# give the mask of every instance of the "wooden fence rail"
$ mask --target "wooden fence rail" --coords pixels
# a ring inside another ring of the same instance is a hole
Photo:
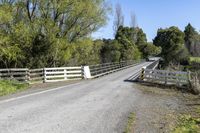
[[[30,69],[29,72],[29,81],[32,83],[39,82],[43,82],[44,80],[44,69]]]
[[[82,67],[63,67],[59,68],[45,68],[44,71],[44,78],[45,82],[55,82],[59,81],[72,80],[78,80],[83,78],[83,74]]]
[[[29,69],[25,68],[17,69],[12,68],[14,69],[0,69],[0,80],[1,78],[4,79],[15,79],[21,81],[28,81],[29,79],[29,71],[28,73]]]
[[[113,63],[109,63],[94,65],[88,66],[68,67],[49,68],[33,69],[24,68],[18,69],[0,69],[0,79],[13,79],[17,80],[31,83],[40,82],[53,82],[69,80],[79,80],[84,78],[86,79],[95,78],[110,73],[133,66],[144,61],[145,60],[139,60],[137,61],[125,61]]]
[[[92,77],[94,78],[105,75],[109,73],[111,73],[117,71],[118,71],[125,68],[130,67],[139,63],[143,62],[145,60],[139,60],[137,61],[126,61],[125,63],[125,61],[113,63],[106,63],[97,65],[93,65],[89,66],[90,68],[90,72]]]
[[[20,81],[32,83],[39,82],[52,82],[68,80],[74,80],[81,79],[83,78],[83,74],[82,67],[61,67],[59,68],[51,68],[33,69],[26,69],[28,68],[22,69],[0,69],[0,79],[14,79]]]
[[[184,85],[188,85],[190,80],[190,74],[189,72],[175,71],[158,70],[146,69],[143,68],[141,75],[141,78],[142,80],[151,82],[165,84],[181,86]]]

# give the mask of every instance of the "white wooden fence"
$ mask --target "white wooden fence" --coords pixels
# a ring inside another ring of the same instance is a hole
[[[21,81],[32,83],[43,82],[52,82],[68,80],[75,80],[82,79],[83,77],[83,72],[82,67],[61,67],[59,68],[51,68],[33,69],[24,68],[20,69],[0,69],[0,79],[12,79],[16,80]]]
[[[189,83],[190,78],[190,74],[189,72],[175,71],[158,70],[146,69],[143,68],[141,75],[141,78],[142,80],[151,82],[165,84],[181,86],[184,85],[188,85]]]
[[[31,83],[40,82],[53,82],[69,80],[73,80],[88,79],[95,78],[101,76],[117,71],[136,65],[139,63],[143,62],[145,60],[139,60],[137,61],[126,61],[114,63],[108,63],[96,65],[87,66],[69,67],[48,68],[36,69],[30,69],[26,68],[18,69],[0,69],[0,79],[13,79],[17,80]]]
[[[29,82],[32,83],[39,82],[43,82],[44,80],[44,69],[30,69],[29,72],[29,76],[28,74],[29,78]]]
[[[45,68],[44,71],[44,78],[45,82],[55,82],[59,81],[72,80],[78,80],[83,78],[83,74],[82,67],[63,67],[59,68]]]

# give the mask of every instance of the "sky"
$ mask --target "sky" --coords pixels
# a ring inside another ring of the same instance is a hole
[[[132,11],[136,15],[137,21],[138,26],[143,29],[143,30],[147,35],[147,37],[148,41],[152,41],[152,40],[156,35],[158,28],[166,28],[172,26],[176,26],[183,30],[188,23],[190,23],[195,27],[197,31],[200,31],[200,0],[107,0],[108,4],[110,4],[113,9],[118,2],[121,5],[125,19],[125,24],[124,22],[125,27],[130,25],[130,19],[131,13]],[[92,35],[94,39],[104,38],[109,39],[114,37],[113,29],[114,13],[114,9],[110,15],[109,15],[107,24]]]

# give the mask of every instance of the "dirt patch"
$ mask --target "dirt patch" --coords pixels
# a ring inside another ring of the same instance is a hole
[[[136,114],[136,120],[134,128],[134,132],[136,133],[140,132],[144,133],[148,132],[149,133],[168,133],[172,132],[178,123],[179,117],[180,116],[185,114],[189,114],[196,117],[199,117],[199,113],[197,112],[197,108],[200,108],[200,98],[199,96],[195,96],[191,94],[180,92],[182,91],[175,89],[177,88],[169,88],[157,86],[144,85],[138,84],[134,84],[134,88],[141,90],[143,95],[141,96],[141,100],[138,101],[137,109],[135,110]]]

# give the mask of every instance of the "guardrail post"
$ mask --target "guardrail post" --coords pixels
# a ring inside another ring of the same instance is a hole
[[[91,77],[92,79],[90,70],[89,66],[83,66],[84,79],[91,79]]]
[[[144,80],[145,76],[145,71],[146,67],[143,67],[141,73],[141,78],[140,76],[141,80]]]
[[[46,73],[46,69],[44,67],[43,69],[44,81],[42,82],[46,83],[47,82]]]

